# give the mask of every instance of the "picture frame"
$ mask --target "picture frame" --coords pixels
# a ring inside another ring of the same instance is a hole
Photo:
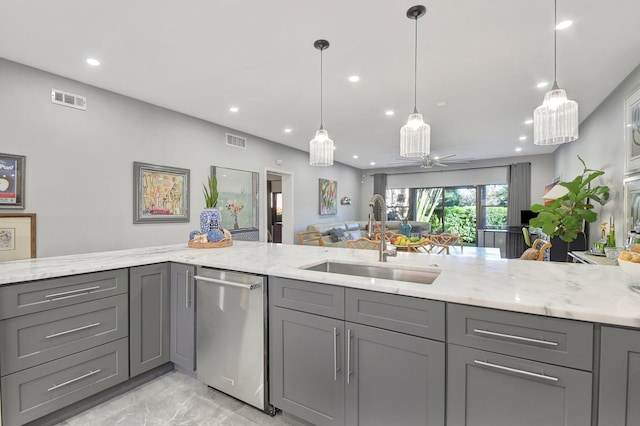
[[[258,208],[258,190],[259,174],[255,172],[237,169],[227,168],[212,165],[210,172],[212,176],[216,176],[218,187],[218,209],[220,210],[222,219],[222,227],[229,230],[233,233],[240,231],[258,230],[259,211]]]
[[[640,170],[640,84],[625,98],[624,112],[625,116],[624,123],[624,127],[626,156],[626,175]]]
[[[6,261],[28,259],[36,257],[36,213],[0,213],[0,261]]]
[[[133,224],[189,222],[190,170],[181,168],[134,162],[133,167]]]
[[[319,178],[319,195],[320,215],[333,215],[337,214],[337,181]]]
[[[6,154],[0,154],[0,209],[25,209],[25,168],[26,158],[25,156]]]
[[[640,172],[623,179],[623,184],[624,198],[623,202],[624,208],[624,236],[628,235],[629,231],[635,228],[637,223],[640,227]]]

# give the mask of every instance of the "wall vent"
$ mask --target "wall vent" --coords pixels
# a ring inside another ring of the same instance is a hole
[[[52,103],[66,106],[82,110],[86,110],[86,97],[81,96],[73,94],[56,89],[52,88],[51,93],[51,101]]]
[[[226,136],[226,144],[230,146],[233,146],[239,148],[246,149],[246,138],[241,137],[227,133]]]

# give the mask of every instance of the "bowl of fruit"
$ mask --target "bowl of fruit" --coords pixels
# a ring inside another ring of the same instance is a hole
[[[390,243],[394,246],[398,248],[406,248],[412,245],[419,245],[421,241],[420,237],[415,236],[409,237],[402,235],[397,235],[399,236],[389,238]]]

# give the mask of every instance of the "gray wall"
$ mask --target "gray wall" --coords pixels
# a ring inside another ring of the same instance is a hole
[[[599,223],[608,222],[610,217],[614,217],[616,228],[617,246],[623,245],[625,236],[624,232],[623,197],[623,179],[625,175],[624,103],[625,99],[634,89],[640,85],[640,65],[621,83],[581,125],[579,139],[574,142],[563,145],[555,152],[555,172],[557,176],[562,175],[562,180],[570,180],[582,172],[582,165],[577,158],[579,154],[589,168],[602,170],[606,173],[595,184],[608,185],[612,191],[610,201],[601,207],[597,203],[595,211],[599,214],[598,220],[590,226],[590,241],[596,241],[600,235]],[[570,99],[572,94],[568,93]]]
[[[201,189],[212,165],[259,172],[264,182],[265,167],[285,170],[294,174],[294,232],[306,229],[306,224],[327,220],[349,220],[358,218],[361,192],[361,171],[338,163],[334,167],[316,168],[309,166],[307,153],[165,109],[38,70],[0,59],[0,153],[26,155],[26,212],[37,214],[37,253],[39,257],[187,242],[189,230],[199,229],[199,214],[204,205]],[[132,165],[134,161],[191,169],[190,223],[173,224],[132,224],[133,200]],[[354,203],[350,206],[338,206],[338,216],[319,216],[318,178],[338,180],[338,197],[351,196]],[[87,97],[87,112],[52,104],[50,98],[51,87]],[[225,131],[248,137],[248,148],[244,150],[225,145]],[[307,147],[315,129],[309,129],[308,134],[301,135],[300,146]],[[266,207],[262,204],[259,217],[264,221]],[[282,166],[275,165],[278,158],[283,160]]]

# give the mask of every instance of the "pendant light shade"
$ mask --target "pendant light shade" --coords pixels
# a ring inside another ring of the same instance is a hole
[[[322,78],[323,74],[322,63],[322,52],[329,47],[329,42],[325,40],[316,40],[314,43],[314,47],[320,51],[320,128],[316,132],[315,136],[310,142],[310,160],[309,164],[312,166],[333,166],[333,154],[334,146],[333,141],[329,138],[328,133],[323,127],[322,120],[322,102],[323,98],[322,89]]]
[[[567,99],[566,92],[558,87],[556,75],[557,71],[557,2],[554,0],[554,19],[556,27],[554,27],[554,83],[552,89],[545,94],[543,104],[534,110],[534,144],[539,145],[552,145],[561,144],[577,140],[579,135],[578,106],[577,102]]]
[[[417,5],[410,8],[407,12],[407,18],[415,20],[415,39],[414,62],[414,112],[410,114],[406,125],[401,128],[400,137],[400,153],[401,157],[423,157],[430,154],[430,126],[424,122],[422,115],[417,110],[417,44],[418,40],[417,31],[417,20],[426,13],[426,8],[421,5]]]

